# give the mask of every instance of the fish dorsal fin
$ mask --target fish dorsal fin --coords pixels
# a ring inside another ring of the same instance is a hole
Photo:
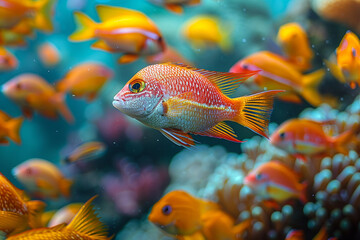
[[[115,18],[122,18],[126,16],[134,16],[143,18],[147,18],[144,14],[138,11],[130,9],[119,7],[115,7],[103,5],[97,5],[96,8],[98,14],[101,21],[103,22],[108,21]]]
[[[98,240],[104,239],[108,239],[107,236],[108,232],[106,227],[99,219],[96,213],[93,205],[90,205],[97,196],[94,196],[85,203],[78,212],[73,219],[67,226],[66,229],[69,230],[77,231],[77,232]]]
[[[256,71],[244,70],[244,72],[240,73],[221,72],[205,70],[206,69],[200,69],[180,63],[165,63],[167,64],[176,66],[184,68],[190,70],[195,71],[203,75],[212,83],[220,89],[222,93],[226,95],[230,95],[235,92],[235,91],[243,81],[259,72],[260,71]]]
[[[238,143],[244,142],[237,139],[237,136],[232,128],[225,123],[223,122],[221,122],[219,123],[210,129],[206,131],[197,133],[193,133],[195,134],[213,137],[224,139],[235,142],[240,142]]]

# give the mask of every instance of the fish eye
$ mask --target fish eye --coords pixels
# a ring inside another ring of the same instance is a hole
[[[26,175],[32,175],[33,172],[32,167],[31,169],[30,167],[26,169],[25,172]]]
[[[260,180],[264,177],[263,176],[261,173],[257,173],[259,174],[256,174],[255,178],[257,179],[255,180]]]
[[[283,132],[279,134],[280,138],[283,139],[285,138],[285,132]]]
[[[144,81],[140,79],[137,79],[135,80],[130,83],[129,84],[129,90],[134,93],[138,93],[143,91],[144,90],[146,86],[145,87],[145,83]]]
[[[162,213],[165,215],[169,215],[172,211],[172,209],[170,205],[165,205],[162,209]]]
[[[248,69],[250,67],[246,64],[243,64],[242,67],[244,69]]]

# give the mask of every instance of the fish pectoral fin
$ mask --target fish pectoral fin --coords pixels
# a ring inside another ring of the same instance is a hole
[[[182,115],[184,110],[187,109],[189,112],[193,109],[188,105],[192,103],[187,104],[183,101],[191,101],[195,100],[194,98],[194,94],[191,92],[186,92],[173,97],[172,97],[167,100],[163,102],[164,115],[168,116],[169,117],[176,117]]]
[[[17,228],[22,225],[26,227],[26,220],[27,220],[24,215],[21,215],[18,213],[7,211],[0,211],[0,229],[12,229]]]
[[[210,129],[206,131],[202,132],[198,132],[194,133],[194,134],[212,137],[224,139],[231,141],[240,143],[245,141],[238,140],[236,137],[238,137],[237,136],[232,128],[229,126],[224,122],[221,122],[219,123]]]
[[[346,81],[345,77],[342,72],[340,68],[339,69],[338,65],[332,62],[325,59],[324,60],[324,61],[326,65],[329,69],[332,75],[341,82],[344,83],[346,83]]]
[[[278,95],[278,99],[282,100],[283,101],[294,103],[295,103],[299,104],[303,102],[303,100],[297,95],[293,92],[289,91],[290,92],[284,92],[286,93],[280,94]]]
[[[189,134],[185,133],[180,130],[170,129],[161,129],[160,132],[171,141],[176,144],[176,145],[186,147],[184,148],[189,148],[195,145],[195,141],[193,139]]]
[[[120,64],[126,64],[131,63],[135,61],[139,58],[139,56],[135,54],[127,54],[123,55],[123,56],[119,58],[117,62]]]
[[[96,10],[98,14],[101,21],[102,22],[109,21],[115,18],[123,18],[127,16],[138,17],[143,18],[147,18],[144,14],[138,11],[130,9],[120,7],[116,7],[103,5],[97,5],[96,8]]]
[[[102,50],[109,52],[113,52],[112,53],[116,52],[115,50],[108,45],[105,41],[101,40],[97,41],[90,46],[93,48],[94,48]]]
[[[166,3],[165,8],[170,11],[178,14],[182,14],[183,12],[183,7],[179,5],[175,4],[167,4]]]

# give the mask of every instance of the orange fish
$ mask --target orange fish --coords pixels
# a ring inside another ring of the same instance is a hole
[[[170,11],[178,14],[182,14],[183,12],[183,7],[186,6],[190,6],[200,4],[201,0],[147,0],[157,5],[161,5],[165,7],[166,9]]]
[[[45,42],[38,47],[37,50],[38,55],[42,63],[47,66],[53,66],[57,65],[60,62],[61,58],[59,51],[54,44],[49,42]]]
[[[139,56],[147,56],[154,55],[165,50],[165,42],[164,42],[160,32],[154,22],[141,12],[134,10],[124,8],[101,5],[97,5],[96,10],[102,23],[97,23],[81,12],[75,12],[74,14],[78,29],[68,38],[72,41],[85,41],[95,38],[100,39],[92,45],[92,47],[110,52],[120,52],[125,54],[117,61],[120,63],[129,63],[137,60]]]
[[[151,65],[141,70],[131,78],[127,84],[114,97],[113,105],[122,112],[138,120],[148,126],[157,129],[170,140],[179,146],[190,147],[195,144],[189,133],[225,139],[231,141],[240,142],[231,127],[223,121],[234,121],[267,138],[268,124],[272,109],[274,96],[281,91],[268,91],[248,96],[232,99],[227,96],[232,94],[241,83],[257,72],[251,71],[240,74],[209,71],[180,64],[165,63],[161,64]]]
[[[322,126],[328,122],[323,123],[308,119],[290,119],[281,124],[270,137],[270,140],[273,145],[284,150],[289,153],[306,161],[306,156],[312,156],[324,153],[334,149],[338,152],[345,154],[349,153],[345,146],[353,139],[355,129],[351,129],[335,137],[329,136],[325,132]]]
[[[2,111],[0,109],[0,145],[5,145],[9,144],[8,138],[14,141],[15,143],[20,144],[21,142],[20,134],[19,133],[21,125],[22,125],[23,119],[22,117],[14,118],[12,118]]]
[[[334,76],[342,82],[344,83],[348,82],[353,89],[358,85],[360,85],[360,43],[359,39],[355,34],[350,31],[348,31],[344,36],[339,46],[336,50],[336,59],[337,63],[335,64],[329,61],[325,60],[325,62]]]
[[[84,204],[80,203],[73,203],[65,206],[60,209],[53,215],[48,224],[48,227],[52,227],[64,223],[69,224],[75,216],[79,211]]]
[[[41,227],[40,216],[45,207],[45,203],[38,201],[27,201],[23,191],[15,187],[5,176],[0,173],[0,230],[8,234],[14,234],[25,230],[30,227],[32,228]]]
[[[94,142],[87,142],[83,144],[82,144],[72,151],[63,161],[63,162],[68,163],[70,163],[78,161],[82,161],[91,160],[97,158],[98,158],[105,154],[106,150],[106,146],[104,143],[100,142],[92,141]]]
[[[52,118],[56,118],[58,112],[63,115],[66,120],[70,123],[74,121],[73,117],[71,113],[67,107],[64,101],[64,93],[57,93],[53,86],[47,82],[39,76],[34,74],[22,74],[13,78],[6,83],[2,87],[2,91],[7,97],[11,99],[21,107],[25,116],[31,118],[33,110],[37,111],[41,114],[47,117]]]
[[[113,77],[113,71],[101,64],[97,63],[83,63],[76,66],[67,73],[65,77],[56,84],[57,90],[61,92],[69,92],[76,97],[86,97],[88,101],[92,101],[97,97],[98,93],[106,82]]]
[[[231,37],[231,27],[221,23],[219,19],[213,16],[209,15],[201,15],[192,18],[185,23],[182,28],[182,34],[185,39],[190,42],[193,49],[205,49],[209,47],[218,46],[225,52],[229,52],[232,48]]]
[[[61,171],[52,163],[48,161],[42,159],[38,159],[34,158],[26,161],[15,167],[12,171],[13,175],[26,187],[29,192],[38,197],[45,198],[57,198],[62,195],[69,198],[72,181],[64,177]]]
[[[253,170],[248,173],[244,180],[244,184],[248,185],[251,188],[260,196],[265,200],[275,201],[278,203],[282,203],[292,198],[296,198],[300,199],[303,203],[307,202],[306,195],[306,183],[299,183],[300,180],[297,174],[291,169],[282,163],[275,161],[271,161],[262,164]]]
[[[100,221],[96,213],[94,208],[91,204],[95,197],[94,197],[89,200],[86,203],[79,211],[73,219],[68,225],[62,224],[49,228],[40,228],[31,230],[14,235],[8,238],[8,240],[42,240],[46,239],[59,240],[109,240],[113,237],[107,237],[108,233],[107,227]]]
[[[261,89],[266,89],[270,90],[275,89],[281,89],[286,90],[283,94],[279,94],[279,98],[282,100],[297,103],[302,103],[301,97],[314,106],[318,106],[325,102],[334,107],[338,105],[337,98],[325,97],[319,94],[318,87],[325,74],[325,70],[321,69],[307,75],[303,75],[294,68],[293,65],[285,61],[282,57],[267,51],[262,51],[253,54],[239,61],[231,67],[230,72],[236,72],[240,73],[246,70],[256,70],[260,72],[254,77],[254,83]]]
[[[313,57],[313,52],[310,45],[307,35],[304,29],[297,23],[293,22],[282,25],[279,29],[277,37],[277,41],[282,48],[286,56],[288,61],[292,63],[296,66],[298,70],[303,71],[308,70],[311,66],[311,61]]]
[[[15,26],[23,20],[28,19],[32,21],[34,26],[38,29],[44,31],[48,32],[53,30],[52,22],[51,21],[52,7],[55,1],[53,0],[38,0],[40,1],[24,0],[19,1],[17,0],[0,0],[0,28],[4,28],[9,29]]]
[[[154,205],[148,218],[148,220],[157,226],[162,230],[167,233],[175,236],[179,239],[196,239],[219,240],[231,240],[236,239],[235,235],[246,229],[250,224],[249,222],[244,222],[234,226],[234,219],[219,209],[219,207],[216,203],[197,198],[194,197],[182,190],[176,190],[167,194]]]
[[[18,65],[18,61],[15,56],[3,47],[0,46],[0,72],[3,71],[7,71],[15,69]]]

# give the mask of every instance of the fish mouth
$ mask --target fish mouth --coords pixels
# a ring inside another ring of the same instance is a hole
[[[120,110],[123,103],[123,101],[119,99],[114,98],[112,104],[116,109]]]

